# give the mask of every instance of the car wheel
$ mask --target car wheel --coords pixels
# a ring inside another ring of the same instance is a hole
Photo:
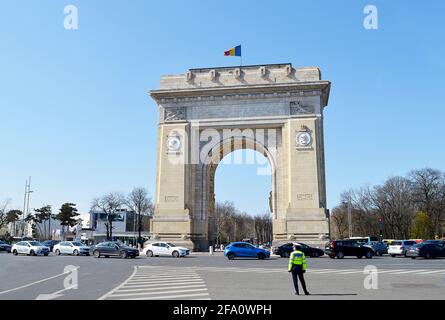
[[[146,255],[148,257],[153,257],[153,252],[151,250],[147,250]]]
[[[383,256],[383,253],[381,251],[377,251],[377,255],[379,256]]]
[[[126,251],[122,251],[120,254],[120,257],[124,259],[128,258],[126,257],[128,256]]]
[[[110,256],[109,255],[105,255],[105,258],[109,258]]]
[[[374,256],[373,255],[372,253],[368,251],[365,255],[366,259],[370,259]]]
[[[60,255],[61,253],[59,249],[56,249],[55,252],[56,255]]]
[[[48,256],[50,254],[48,253],[44,253],[44,256]]]
[[[96,249],[93,253],[94,257],[99,258],[100,258],[100,252],[97,250]]]
[[[18,255],[18,254],[17,250],[13,250],[13,255]]]
[[[413,258],[413,260],[417,258],[415,257],[411,257],[412,260]]]
[[[332,254],[328,256],[332,259],[336,258],[335,257],[335,255],[332,255]]]
[[[30,253],[31,256],[35,256],[35,254],[34,250],[31,250]]]
[[[312,257],[317,258],[320,256],[319,252],[315,251],[314,253],[313,251]]]
[[[282,255],[283,258],[289,258],[290,254],[289,252],[284,252]]]
[[[178,258],[179,256],[179,252],[177,251],[173,251],[172,255],[173,257]]]
[[[395,254],[391,254],[391,257],[395,258],[397,256]]]
[[[337,256],[338,259],[343,259],[344,257],[344,253],[340,251],[341,252],[338,252],[336,256]]]
[[[89,256],[90,256],[90,253],[87,253],[84,255]]]
[[[362,259],[362,256],[358,255],[357,257],[358,259]]]
[[[426,253],[425,258],[426,259],[431,259],[432,257],[430,253]]]
[[[80,255],[79,254],[79,252],[77,249],[73,251],[73,255],[76,256]]]
[[[260,260],[264,260],[265,259],[265,255],[263,253],[259,253],[257,256],[258,259]]]
[[[230,260],[234,260],[235,256],[235,254],[233,253],[229,253],[227,256],[228,259]]]

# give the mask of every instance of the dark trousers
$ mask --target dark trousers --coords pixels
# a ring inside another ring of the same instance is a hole
[[[298,284],[298,279],[300,279],[301,285],[305,293],[307,292],[306,285],[304,277],[304,273],[301,267],[302,266],[295,266],[295,264],[292,268],[292,275],[295,291],[298,295],[299,291]]]

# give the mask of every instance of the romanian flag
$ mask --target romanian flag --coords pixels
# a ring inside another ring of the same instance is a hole
[[[230,49],[230,50],[224,52],[224,55],[227,56],[241,56],[241,45],[239,45],[235,47]]]

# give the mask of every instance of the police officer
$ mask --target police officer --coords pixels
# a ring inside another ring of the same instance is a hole
[[[306,288],[306,282],[305,284],[304,274],[306,271],[307,266],[306,262],[306,258],[299,245],[294,245],[294,250],[290,255],[288,271],[292,273],[292,276],[296,295],[299,295],[298,278],[299,278],[303,289],[306,295],[310,295]]]

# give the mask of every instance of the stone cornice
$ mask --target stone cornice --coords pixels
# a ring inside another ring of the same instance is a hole
[[[170,90],[171,89],[157,90],[152,90],[149,94],[158,104],[167,103],[177,103],[193,101],[206,101],[232,99],[246,99],[282,97],[314,96],[318,95],[322,96],[324,107],[328,104],[331,81],[314,81],[312,82],[291,83],[279,84],[227,86],[203,88],[194,88]]]

